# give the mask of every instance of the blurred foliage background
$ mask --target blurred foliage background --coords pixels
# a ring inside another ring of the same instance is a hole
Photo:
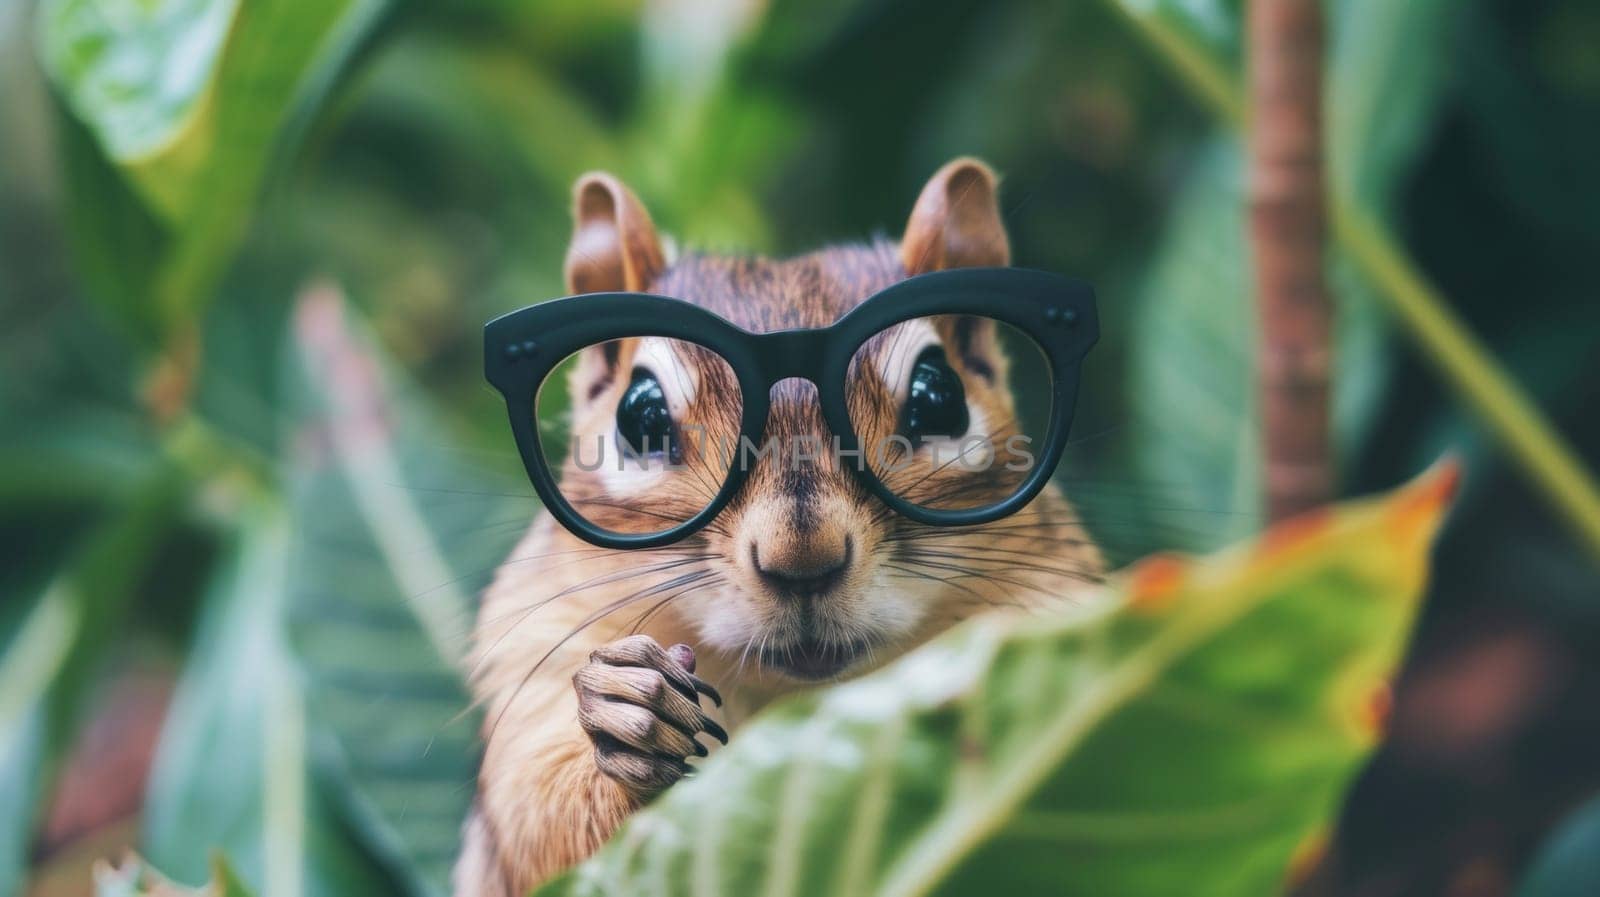
[[[924,179],[951,155],[977,153],[998,168],[1017,261],[1096,282],[1105,321],[1062,477],[1119,563],[1160,548],[1210,549],[1257,529],[1259,497],[1239,101],[1225,80],[1240,65],[1240,5],[1232,0],[544,2],[4,0],[0,4],[0,808],[0,892],[81,893],[87,860],[132,844],[180,881],[206,877],[205,839],[272,894],[273,855],[307,844],[312,893],[438,893],[471,783],[475,724],[450,663],[460,652],[476,590],[537,508],[513,455],[497,397],[480,381],[478,326],[492,315],[560,294],[569,184],[583,170],[606,167],[627,180],[681,246],[781,253],[900,228]],[[1307,894],[1509,894],[1552,829],[1600,785],[1600,582],[1592,556],[1566,531],[1387,314],[1383,286],[1337,250],[1332,267],[1339,313],[1336,419],[1345,493],[1393,485],[1450,448],[1467,461],[1467,490],[1443,542],[1424,618],[1396,693],[1390,737],[1349,796],[1329,855],[1302,887]],[[1412,258],[1590,464],[1598,460],[1600,229],[1600,4],[1575,0],[1329,0],[1328,112],[1334,187]],[[1592,802],[1562,843],[1600,831]]]

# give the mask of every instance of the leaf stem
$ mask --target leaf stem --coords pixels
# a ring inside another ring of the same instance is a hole
[[[1152,10],[1135,11],[1131,6],[1148,6],[1144,3],[1133,4],[1126,0],[1105,0],[1141,37],[1150,42],[1176,71],[1181,81],[1219,117],[1227,124],[1237,130],[1243,130],[1247,122],[1248,109],[1238,79],[1212,55]]]
[[[253,446],[216,428],[200,415],[192,411],[186,411],[167,425],[162,442],[162,451],[169,462],[184,472],[195,483],[202,483],[220,476],[229,476],[239,484],[248,496],[256,499],[269,498],[277,494],[277,479],[272,462]]]
[[[1450,311],[1443,299],[1379,223],[1348,200],[1336,198],[1332,206],[1333,229],[1338,240],[1372,281],[1378,284],[1389,305],[1423,353],[1518,465],[1522,473],[1572,528],[1595,559],[1600,561],[1600,494],[1588,472],[1524,390],[1500,369],[1491,355]]]
[[[1347,197],[1334,190],[1330,204],[1334,242],[1350,255],[1419,349],[1513,461],[1519,472],[1563,519],[1594,561],[1600,564],[1600,489],[1567,443],[1530,398],[1458,318],[1390,232]],[[1234,130],[1246,129],[1249,115],[1239,80],[1227,65],[1144,4],[1131,5],[1125,0],[1106,0],[1142,36],[1150,42],[1179,75],[1181,81]]]

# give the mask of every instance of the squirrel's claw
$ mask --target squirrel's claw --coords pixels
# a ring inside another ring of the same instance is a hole
[[[729,736],[725,729],[713,720],[706,716],[702,715],[701,722],[702,727],[705,732],[718,740],[725,745],[729,742]]]
[[[716,689],[691,672],[694,666],[693,651],[685,644],[664,649],[649,636],[635,635],[604,646],[590,654],[590,662],[573,675],[580,724],[595,745],[597,768],[613,779],[640,792],[656,792],[682,777],[689,770],[685,758],[709,756],[709,749],[695,738],[704,732],[725,745],[729,736],[725,729],[702,710],[698,699],[702,693],[719,705],[722,699]]]
[[[708,683],[698,677],[689,674],[693,682],[693,686],[696,691],[704,694],[712,700],[715,706],[721,707],[723,703],[722,697],[718,691]]]

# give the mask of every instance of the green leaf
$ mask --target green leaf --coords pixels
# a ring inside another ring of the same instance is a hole
[[[48,734],[50,688],[65,665],[79,628],[81,610],[61,588],[51,588],[38,600],[14,634],[0,662],[0,892],[18,892],[26,878],[33,829],[54,754]]]
[[[41,801],[49,791],[77,728],[81,706],[96,678],[101,652],[122,626],[133,590],[176,508],[181,489],[170,471],[159,470],[146,478],[128,502],[90,532],[80,549],[9,630],[0,659],[0,893],[18,891],[28,868],[28,854]]]
[[[89,123],[110,157],[123,161],[155,156],[178,141],[199,111],[239,0],[173,0],[163,3],[64,1],[45,4],[42,22],[46,59],[55,71],[70,77],[65,83],[72,107]]]
[[[1518,897],[1582,897],[1600,892],[1600,798],[1590,800],[1571,813],[1555,830],[1535,856],[1517,891]]]
[[[167,335],[197,315],[242,236],[271,165],[296,142],[389,7],[387,0],[337,0],[310,4],[276,0],[44,0],[38,12],[38,41],[44,65],[70,114],[81,126],[66,126],[63,136],[74,237],[92,288],[119,316],[146,335]]]
[[[212,862],[212,879],[201,889],[191,889],[174,884],[136,856],[128,856],[118,866],[100,865],[95,868],[95,897],[253,897],[253,892],[239,880],[226,860],[220,857]]]
[[[120,504],[133,498],[154,465],[159,446],[139,420],[132,416],[74,407],[66,413],[42,414],[35,408],[26,408],[26,414],[0,404],[0,413],[8,416],[0,438],[0,500],[12,509],[33,505]]]
[[[181,881],[201,882],[211,874],[211,858],[221,850],[235,863],[244,879],[266,894],[299,893],[321,897],[392,892],[390,884],[339,823],[334,803],[311,768],[304,690],[287,653],[284,626],[289,535],[282,512],[267,504],[242,511],[238,539],[207,597],[191,655],[180,680],[162,730],[151,775],[141,833],[145,855],[158,867]]]
[[[295,431],[287,443],[298,448],[289,465],[293,571],[289,584],[294,649],[307,683],[313,735],[354,822],[416,895],[445,895],[476,773],[478,716],[470,708],[460,665],[474,605],[468,597],[498,564],[537,506],[525,498],[508,503],[495,493],[504,487],[444,451],[445,431],[405,390],[395,388],[372,343],[335,290],[317,286],[305,292],[296,309],[287,398]]]
[[[1381,298],[1430,363],[1516,463],[1520,473],[1564,519],[1595,559],[1600,560],[1600,485],[1535,404],[1458,319],[1440,293],[1410,259],[1385,218],[1391,184],[1384,184],[1384,167],[1341,159],[1338,153],[1413,149],[1422,132],[1401,123],[1396,140],[1373,136],[1391,124],[1383,116],[1381,99],[1341,104],[1339,95],[1348,80],[1337,67],[1331,76],[1335,117],[1370,130],[1333,138],[1335,185],[1330,202],[1331,231],[1354,271],[1372,286],[1372,295]],[[1439,53],[1448,46],[1456,5],[1441,3],[1416,4],[1415,17],[1399,16],[1413,32],[1381,42],[1393,51],[1379,59],[1365,58],[1348,45],[1373,38],[1372,30],[1349,26],[1361,16],[1395,14],[1395,5],[1379,0],[1349,0],[1333,12],[1334,58],[1369,67],[1361,76],[1362,94],[1370,98],[1394,91],[1402,108],[1425,116],[1449,61]],[[1236,62],[1222,57],[1216,46],[1183,27],[1190,5],[1169,0],[1107,0],[1144,34],[1189,85],[1236,129],[1245,124],[1244,100]],[[1336,379],[1334,425],[1340,425],[1341,410],[1357,392]],[[1408,78],[1424,81],[1420,90],[1393,87]],[[1335,290],[1342,304],[1364,301],[1341,290]],[[1338,357],[1350,357],[1352,348],[1340,345]],[[1389,175],[1397,174],[1402,165],[1387,165]]]
[[[1206,149],[1182,188],[1166,232],[1136,296],[1130,349],[1134,443],[1141,475],[1173,498],[1148,511],[1155,531],[1178,534],[1178,547],[1209,551],[1260,527],[1261,513],[1259,426],[1256,405],[1256,318],[1246,225],[1243,159],[1237,138],[1226,136]],[[1349,0],[1329,6],[1330,25],[1328,138],[1334,187],[1373,209],[1388,210],[1394,189],[1416,156],[1446,86],[1443,55],[1452,7],[1438,0],[1399,4],[1376,0]],[[1329,279],[1336,301],[1333,415],[1337,448],[1345,455],[1362,443],[1389,374],[1388,330],[1375,287],[1336,245],[1331,252]],[[1226,4],[1120,0],[1119,7],[1142,27],[1207,96],[1220,89],[1226,98],[1218,103],[1231,120],[1243,117],[1230,109],[1239,92],[1239,11]]]
[[[1197,95],[1208,103],[1226,120],[1235,124],[1242,123],[1246,114],[1238,85],[1242,43],[1241,2],[1221,0],[1106,0],[1111,7],[1124,15],[1130,24],[1160,52]]]
[[[1221,137],[1207,146],[1174,204],[1166,232],[1138,286],[1129,325],[1131,427],[1134,456],[1141,477],[1157,487],[1165,498],[1145,510],[1162,542],[1142,547],[1210,551],[1257,531],[1263,522],[1256,362],[1257,320],[1249,274],[1242,158],[1238,142]],[[1337,444],[1347,452],[1362,442],[1388,373],[1387,330],[1371,289],[1335,249],[1330,274],[1335,295],[1335,389],[1332,408]]]
[[[1146,511],[1158,536],[1188,550],[1212,550],[1260,530],[1262,500],[1253,357],[1257,328],[1245,267],[1244,220],[1239,150],[1235,143],[1215,142],[1175,200],[1163,238],[1139,284],[1129,323],[1129,387],[1133,459],[1141,476],[1158,485],[1165,499]],[[1143,545],[1141,553],[1163,546]]]
[[[1428,546],[1456,481],[1449,466],[1388,497],[1292,521],[1254,544],[1201,563],[1158,556],[1131,570],[1107,599],[1048,619],[990,616],[972,621],[876,674],[780,704],[750,723],[698,773],[631,820],[595,858],[538,892],[542,895],[584,894],[897,895],[998,893],[1238,895],[1276,892],[1298,850],[1315,847],[1346,785],[1378,737],[1374,697],[1385,694],[1426,577]]]
[[[1417,159],[1451,88],[1450,53],[1462,21],[1461,4],[1450,0],[1412,0],[1403,4],[1376,0],[1342,0],[1329,6],[1332,33],[1328,59],[1330,84],[1326,126],[1334,188],[1388,222],[1396,208],[1396,188]]]

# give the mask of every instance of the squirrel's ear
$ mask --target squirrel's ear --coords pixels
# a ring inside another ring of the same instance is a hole
[[[978,158],[962,157],[947,163],[927,183],[913,209],[901,243],[902,264],[909,275],[959,267],[1005,266],[1010,262],[1009,242],[1001,220],[997,197],[997,179],[992,170]]]
[[[580,177],[574,185],[574,233],[566,256],[564,270],[567,289],[573,293],[644,290],[665,268],[664,254],[652,220],[635,195],[617,178],[605,172],[591,172]]]

